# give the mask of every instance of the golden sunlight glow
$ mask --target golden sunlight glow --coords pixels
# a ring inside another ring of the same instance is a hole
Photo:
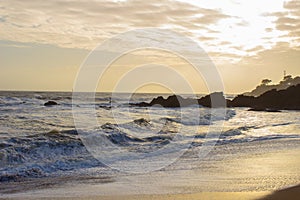
[[[208,53],[220,72],[225,84],[226,92],[235,93],[253,89],[263,78],[269,78],[276,82],[281,80],[283,69],[293,75],[299,75],[300,41],[299,27],[300,15],[300,6],[297,0],[278,0],[274,1],[264,0],[162,0],[143,1],[135,0],[102,1],[94,0],[87,2],[74,0],[73,4],[66,0],[40,1],[23,1],[12,0],[0,2],[0,65],[1,69],[0,78],[1,90],[71,90],[79,68],[90,51],[106,40],[120,33],[134,29],[151,27],[171,29],[194,40]],[[146,62],[141,62],[142,52],[141,56],[131,55],[118,61],[120,65],[112,67],[103,79],[105,83],[99,82],[99,90],[107,91],[111,90],[117,78],[123,75],[127,71]],[[178,60],[161,54],[159,60],[172,68],[177,70],[190,81],[199,80],[189,68],[188,64],[184,63],[178,64]],[[150,56],[149,51],[145,56],[148,64],[157,59],[157,55]],[[201,80],[196,91],[207,91]],[[162,76],[168,77],[169,73],[165,72]],[[164,38],[157,38],[158,42]],[[157,91],[154,87],[152,91]]]

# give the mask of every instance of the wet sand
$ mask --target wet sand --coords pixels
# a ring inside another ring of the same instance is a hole
[[[133,195],[111,196],[95,196],[75,197],[71,197],[49,198],[44,198],[42,199],[49,200],[72,200],[70,199],[79,200],[188,200],[197,200],[202,199],[207,200],[205,199],[214,200],[254,200],[266,195],[268,193],[264,192],[202,192],[204,193],[188,194],[180,194],[158,195]],[[21,198],[12,198],[10,199],[19,200],[24,199],[37,200],[41,198],[25,198],[19,197]]]
[[[268,192],[205,192],[193,194],[176,194],[154,195],[134,195],[98,196],[71,197],[58,197],[54,198],[50,197],[42,198],[48,200],[69,200],[73,199],[78,200],[155,200],[187,200],[185,199],[194,200],[204,199],[215,200],[273,200],[280,200],[284,199],[289,200],[297,200],[300,195],[300,185],[276,191],[272,193]],[[41,199],[38,197],[27,198],[21,197],[17,197],[15,198],[8,198],[18,200],[23,199],[29,199],[34,200]],[[0,198],[1,199],[7,199],[5,198]]]

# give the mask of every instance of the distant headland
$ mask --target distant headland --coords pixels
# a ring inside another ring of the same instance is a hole
[[[284,75],[283,80],[282,80],[277,84],[271,84],[272,82],[272,80],[268,79],[264,79],[262,80],[260,85],[258,85],[255,89],[250,92],[248,92],[244,93],[244,95],[257,97],[257,96],[261,95],[266,92],[274,89],[278,90],[282,90],[286,89],[291,86],[294,86],[300,84],[300,77],[298,76],[294,77],[294,78],[290,75],[286,75],[284,71]]]

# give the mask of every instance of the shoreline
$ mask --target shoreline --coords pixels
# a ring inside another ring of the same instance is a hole
[[[222,161],[214,166],[224,170],[221,174],[222,176],[217,179],[205,180],[206,175],[202,168],[192,170],[194,172],[177,170],[173,171],[168,174],[161,172],[155,172],[151,174],[111,177],[117,180],[111,181],[105,179],[88,182],[59,180],[63,184],[38,189],[30,188],[14,193],[0,194],[0,199],[36,199],[63,200],[76,199],[81,200],[85,199],[98,200],[118,200],[124,199],[135,200],[139,199],[144,200],[155,199],[160,200],[164,199],[168,200],[199,199],[222,199],[229,200],[233,199],[266,200],[273,199],[272,195],[282,195],[282,192],[278,193],[278,191],[287,191],[295,187],[299,190],[300,186],[293,186],[299,184],[297,182],[299,175],[296,170],[300,165],[298,157],[300,150],[298,147],[291,149],[273,149],[273,151],[262,153],[253,152],[239,157],[233,157],[226,161]],[[289,177],[281,177],[290,174],[295,180],[291,182],[286,179]],[[256,189],[256,183],[267,180],[267,182]],[[247,149],[245,145],[230,146],[235,149],[239,146]],[[198,175],[203,176],[204,179],[197,178]],[[274,184],[274,189],[271,189],[270,184]],[[284,192],[284,196],[291,195]],[[289,181],[285,183],[279,183],[283,181]],[[247,184],[244,186],[238,186],[242,184]],[[270,172],[270,166],[273,170]],[[174,180],[180,180],[178,183]],[[9,188],[9,185],[4,186]],[[289,186],[293,187],[285,188]]]
[[[153,194],[131,195],[102,195],[92,196],[70,197],[43,197],[43,199],[48,200],[68,200],[72,199],[79,200],[83,200],[87,199],[92,200],[124,200],[122,199],[131,200],[154,200],[152,199],[159,200],[183,200],[187,199],[192,200],[206,199],[238,200],[279,200],[286,199],[290,200],[297,199],[300,194],[300,184],[271,192],[270,191],[250,192],[206,192],[186,194]],[[8,199],[14,200],[25,199],[36,200],[41,198],[39,197],[13,197]],[[4,198],[0,197],[1,200],[7,199],[9,198]]]

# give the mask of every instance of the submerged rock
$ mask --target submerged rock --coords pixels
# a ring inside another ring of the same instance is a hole
[[[100,108],[107,110],[111,110],[112,107],[110,106],[103,105],[99,105],[99,109]]]
[[[141,119],[137,119],[133,121],[135,124],[142,126],[149,126],[150,125],[150,121],[144,118],[139,118]]]
[[[251,108],[246,111],[258,111],[273,112],[281,112],[281,111],[276,109],[262,108]]]

